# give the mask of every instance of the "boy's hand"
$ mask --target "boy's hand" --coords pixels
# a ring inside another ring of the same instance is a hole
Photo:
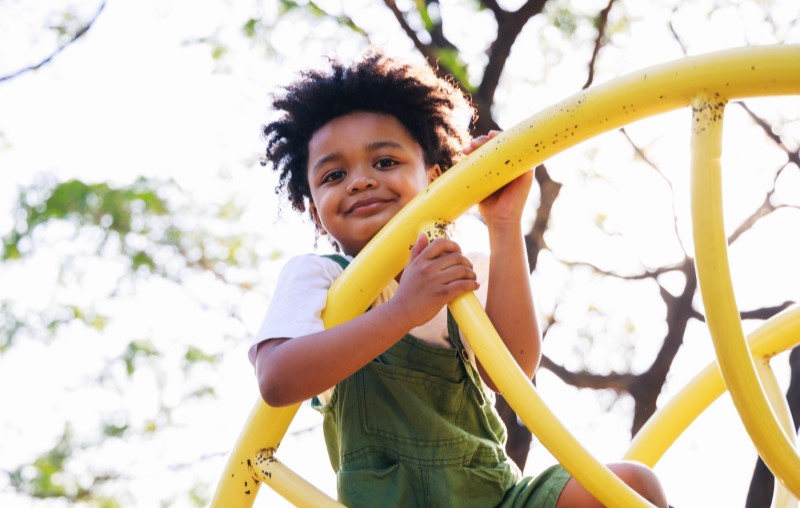
[[[533,180],[533,171],[527,171],[479,203],[479,212],[489,227],[500,224],[507,223],[518,224],[521,219],[524,208]],[[472,140],[469,145],[463,148],[463,154],[470,154],[501,132],[493,129],[488,134],[480,136]]]
[[[410,329],[428,322],[438,313],[441,308],[456,297],[468,291],[474,291],[478,289],[477,277],[469,259],[463,255],[457,243],[448,239],[436,239],[429,244],[425,233],[419,235],[411,251],[409,263],[403,271],[397,293],[388,304],[395,306],[399,317],[411,323]]]
[[[505,224],[512,224],[516,225],[520,223],[522,215],[533,180],[533,171],[529,170],[499,189],[479,203],[478,208],[480,213],[488,227]]]
[[[487,134],[476,137],[471,140],[469,145],[462,147],[462,151],[464,155],[468,155],[484,144],[498,135],[502,131],[494,130],[490,130]]]

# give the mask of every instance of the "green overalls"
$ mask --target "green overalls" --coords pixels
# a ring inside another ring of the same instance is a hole
[[[559,466],[547,473],[549,477],[556,473],[555,484],[547,486],[552,492],[544,496],[553,502],[529,504],[536,489],[538,498],[544,493],[538,488],[542,477],[533,482],[522,480],[520,471],[504,452],[506,429],[492,403],[484,395],[482,382],[461,342],[455,320],[448,314],[448,333],[453,349],[431,346],[408,335],[363,368],[337,385],[329,402],[324,407],[315,397],[311,404],[324,415],[323,429],[331,464],[336,472],[339,501],[350,507],[433,507],[486,508],[498,506],[553,506],[569,475]],[[340,256],[329,256],[345,268],[348,262]]]

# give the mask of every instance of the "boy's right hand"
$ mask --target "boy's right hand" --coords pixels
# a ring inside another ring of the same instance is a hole
[[[477,290],[479,286],[471,261],[462,253],[458,244],[452,240],[440,238],[428,243],[427,237],[423,232],[418,237],[411,251],[409,263],[403,271],[397,292],[390,302],[396,309],[400,318],[405,319],[411,324],[410,329],[430,321],[442,307],[464,292]]]

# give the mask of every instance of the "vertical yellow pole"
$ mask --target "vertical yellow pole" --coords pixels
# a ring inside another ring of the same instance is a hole
[[[696,98],[693,104],[692,131],[692,172],[691,199],[696,262],[699,282],[709,330],[713,341],[721,372],[742,422],[765,463],[777,478],[787,486],[796,496],[800,496],[800,459],[776,418],[757,375],[753,360],[747,347],[731,282],[723,220],[721,173],[722,120],[725,101],[714,97]]]

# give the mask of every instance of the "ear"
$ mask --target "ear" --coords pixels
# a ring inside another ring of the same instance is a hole
[[[426,175],[428,180],[429,185],[440,176],[442,175],[442,170],[438,164],[431,165],[426,171]]]
[[[308,207],[309,213],[316,226],[317,230],[319,231],[320,235],[327,235],[327,231],[325,229],[322,224],[315,204],[311,202]]]

